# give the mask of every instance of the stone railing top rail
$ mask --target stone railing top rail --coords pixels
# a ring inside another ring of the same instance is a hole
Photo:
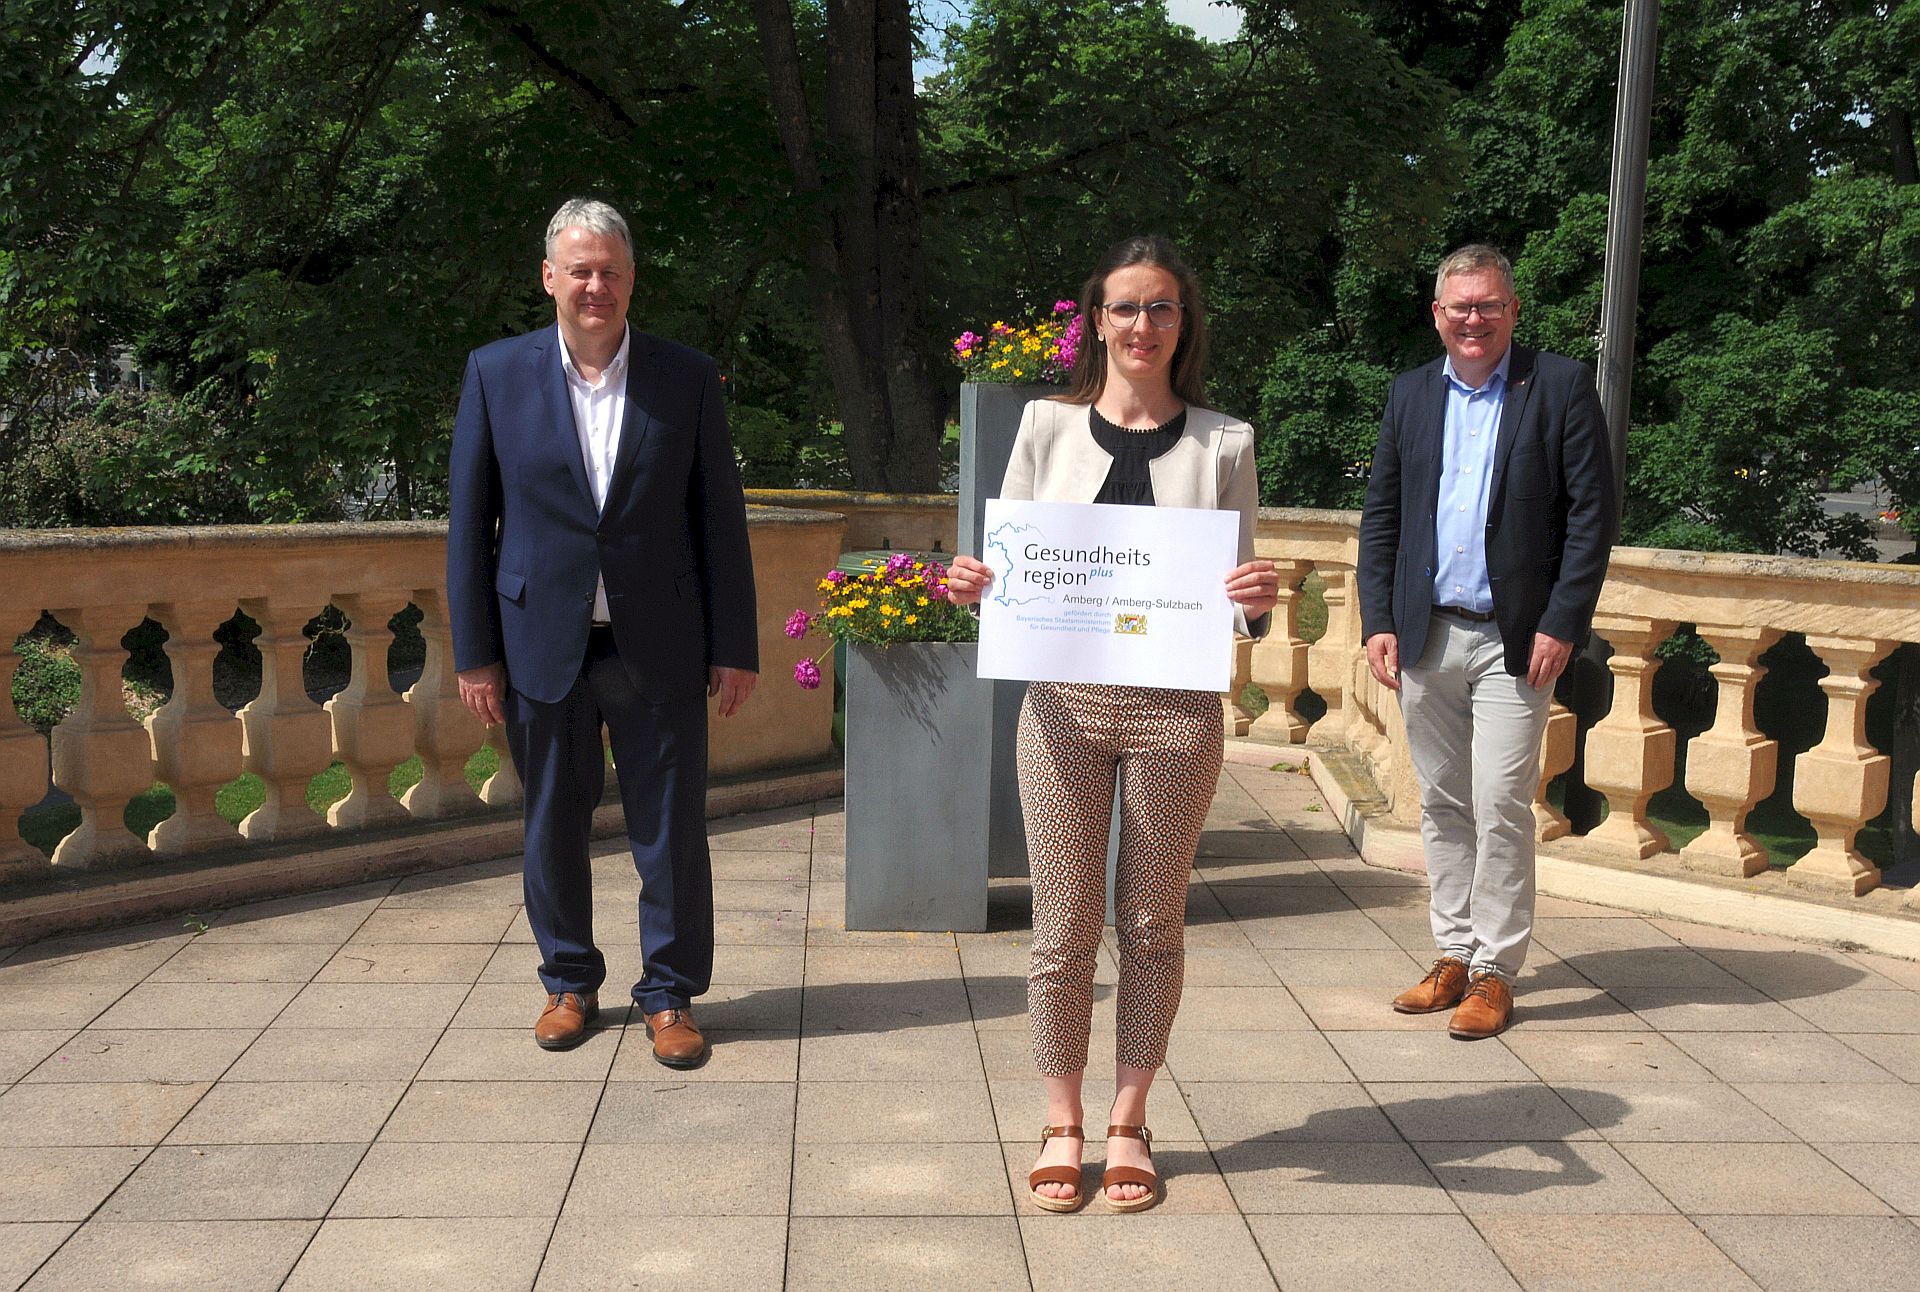
[[[935,493],[914,494],[848,490],[750,488],[745,491],[750,503],[778,506],[784,504],[792,507],[814,509],[835,506],[862,508],[876,507],[937,510],[958,508],[958,495]]]

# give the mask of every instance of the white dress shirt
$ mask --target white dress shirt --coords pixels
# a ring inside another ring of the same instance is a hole
[[[562,334],[559,350],[581,453],[596,509],[603,511],[619,447],[626,403],[626,380],[630,333],[624,332],[616,355],[602,372],[598,382],[588,382],[577,368]],[[603,577],[597,577],[593,614],[594,622],[609,622],[610,614]]]

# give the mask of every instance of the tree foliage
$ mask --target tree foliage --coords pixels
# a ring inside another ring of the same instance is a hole
[[[1207,285],[1216,356],[1211,401],[1259,422],[1269,502],[1350,505],[1386,376],[1438,353],[1426,312],[1430,266],[1452,244],[1489,238],[1515,255],[1522,341],[1591,359],[1598,316],[1620,10],[1618,0],[1474,0],[1417,7],[1380,0],[1242,0],[1242,38],[1211,45],[1170,21],[1161,0],[973,0],[937,30],[910,0],[354,0],[110,0],[82,5],[0,0],[0,472],[73,420],[105,358],[130,350],[174,411],[135,419],[159,477],[214,456],[248,516],[279,519],[334,515],[374,503],[411,515],[437,511],[461,356],[471,346],[551,320],[536,274],[544,218],[563,197],[590,192],[625,209],[639,241],[635,321],[719,356],[755,479],[835,474],[822,455],[842,445],[850,480],[867,488],[933,488],[957,375],[940,357],[957,332],[1072,293],[1106,241],[1147,229],[1179,240]],[[1912,123],[1920,107],[1920,0],[1671,0],[1661,11],[1627,538],[1689,546],[1856,550],[1815,506],[1825,482],[1879,476],[1906,508],[1920,508],[1920,215]],[[207,438],[174,453],[183,411]],[[185,504],[156,487],[152,515]],[[915,58],[940,68],[915,85]]]

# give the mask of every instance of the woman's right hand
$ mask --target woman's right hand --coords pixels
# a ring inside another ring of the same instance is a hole
[[[993,570],[980,561],[970,556],[955,554],[947,570],[947,584],[950,600],[957,605],[973,605],[981,600],[994,578]]]

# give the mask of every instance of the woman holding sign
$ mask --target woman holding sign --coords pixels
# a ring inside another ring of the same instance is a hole
[[[1035,681],[1028,690],[1019,723],[1018,766],[1030,858],[1035,915],[1028,993],[1036,1061],[1045,1083],[1048,1107],[1039,1159],[1030,1175],[1031,1200],[1046,1211],[1073,1211],[1081,1207],[1082,1080],[1088,1057],[1094,972],[1105,912],[1105,863],[1117,771],[1122,799],[1115,905],[1119,964],[1115,1095],[1108,1126],[1102,1197],[1115,1211],[1143,1211],[1159,1198],[1145,1113],[1149,1089],[1164,1058],[1183,984],[1185,911],[1189,873],[1222,763],[1223,725],[1219,696],[1207,691]],[[999,496],[1010,499],[1229,509],[1239,512],[1239,564],[1225,576],[1241,631],[1260,637],[1278,597],[1273,563],[1252,558],[1258,496],[1251,427],[1204,407],[1205,311],[1197,280],[1167,239],[1136,236],[1113,246],[1082,289],[1081,307],[1095,334],[1077,354],[1067,395],[1028,404]],[[976,604],[992,582],[993,571],[978,559],[956,555],[947,577],[954,602]]]

